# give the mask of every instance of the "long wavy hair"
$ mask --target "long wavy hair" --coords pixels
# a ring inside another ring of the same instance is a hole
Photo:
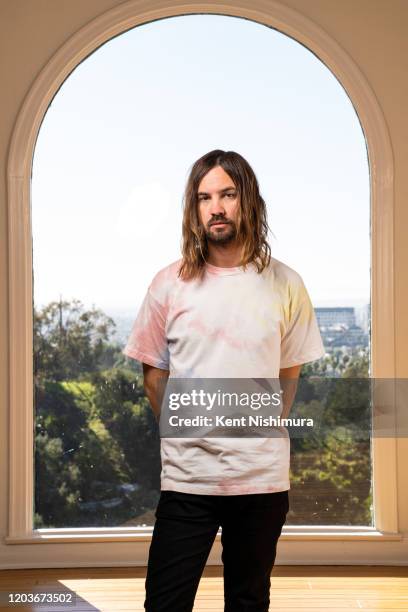
[[[237,232],[236,239],[241,248],[239,266],[243,266],[245,271],[248,263],[253,262],[260,274],[269,263],[271,256],[271,250],[267,239],[269,228],[267,220],[267,211],[265,203],[260,194],[258,182],[254,172],[248,162],[239,154],[233,151],[225,151],[216,149],[199,158],[192,166],[186,185],[183,200],[182,239],[181,243],[182,261],[177,275],[186,281],[196,278],[203,278],[208,252],[208,244],[204,228],[199,219],[198,204],[198,191],[199,185],[204,176],[213,168],[219,166],[230,176],[238,193],[240,205],[237,216]]]

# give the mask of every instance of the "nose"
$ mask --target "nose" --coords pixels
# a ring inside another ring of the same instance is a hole
[[[213,215],[217,216],[218,215],[224,215],[225,213],[225,208],[223,205],[221,198],[214,196],[211,201],[209,209],[209,212]]]

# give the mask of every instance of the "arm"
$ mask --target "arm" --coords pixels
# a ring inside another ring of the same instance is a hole
[[[282,398],[283,409],[281,414],[281,418],[287,418],[293,403],[296,393],[300,372],[303,364],[280,369],[279,376],[281,383],[281,387],[283,391]]]
[[[145,393],[148,398],[157,421],[159,421],[161,404],[165,388],[170,371],[157,368],[143,362],[144,388]]]

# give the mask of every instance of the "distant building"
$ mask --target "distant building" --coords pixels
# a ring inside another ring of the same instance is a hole
[[[369,339],[366,326],[364,323],[364,316],[367,311],[365,307],[356,317],[356,310],[352,307],[321,307],[315,309],[316,316],[321,333],[323,342],[325,347],[329,352],[335,348],[341,348],[347,352],[350,349],[368,346]],[[360,325],[356,323],[357,318]]]
[[[348,327],[350,327],[356,324],[355,311],[353,307],[321,307],[319,308],[315,308],[315,311],[319,327],[329,327],[341,325]]]
[[[362,328],[367,334],[370,327],[370,322],[371,310],[369,302],[368,304],[359,307],[355,309],[356,319],[356,324]]]
[[[353,326],[349,328],[338,334],[331,334],[330,331],[323,333],[325,339],[329,341],[331,347],[350,347],[367,346],[368,342],[368,338],[366,333],[358,326]]]

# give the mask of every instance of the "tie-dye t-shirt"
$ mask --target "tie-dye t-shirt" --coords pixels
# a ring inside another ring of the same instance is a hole
[[[263,378],[278,379],[280,369],[302,364],[321,358],[325,352],[311,301],[301,277],[296,271],[277,259],[271,258],[270,265],[258,274],[255,264],[249,264],[245,271],[242,266],[225,268],[207,264],[203,280],[182,281],[177,275],[181,258],[159,271],[154,277],[148,289],[123,352],[126,356],[170,372],[170,377],[193,378]],[[289,489],[290,438],[286,435],[282,437],[188,438],[161,438],[161,489],[190,493],[228,495],[284,491]]]

